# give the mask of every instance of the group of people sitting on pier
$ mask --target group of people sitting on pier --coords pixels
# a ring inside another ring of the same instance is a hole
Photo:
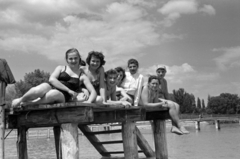
[[[104,104],[121,104],[127,106],[163,107],[169,108],[169,113],[172,120],[172,127],[171,132],[181,135],[189,133],[181,123],[178,115],[179,113],[179,104],[169,100],[168,95],[167,82],[164,77],[166,73],[166,67],[162,65],[158,66],[156,70],[156,75],[150,75],[148,79],[148,83],[144,85],[144,76],[138,72],[139,64],[136,59],[129,59],[127,65],[129,71],[125,71],[122,67],[111,69],[105,72],[103,65],[105,64],[104,56],[101,52],[93,51],[89,52],[88,56],[86,59],[86,64],[82,59],[77,49],[72,48],[66,51],[65,57],[67,65],[57,66],[50,76],[49,81],[32,88],[21,97],[13,100],[12,103],[12,107],[18,107],[25,106],[29,104],[46,104],[70,102],[78,102]]]

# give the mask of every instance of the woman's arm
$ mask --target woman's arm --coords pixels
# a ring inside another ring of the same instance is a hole
[[[156,102],[156,99],[154,99],[154,103],[149,103],[148,98],[148,86],[144,86],[142,91],[141,98],[144,106],[153,106],[151,107],[158,106],[162,106],[163,104],[163,102]]]
[[[100,96],[102,97],[103,101],[103,103],[106,102],[106,87],[104,79],[105,74],[104,76],[104,68],[102,67],[99,68],[100,78]]]
[[[131,97],[126,93],[124,89],[120,89],[120,92],[123,97],[124,98],[119,99],[123,101],[124,101],[124,100],[129,102],[132,103],[133,103],[133,101]]]
[[[80,78],[80,80],[82,80],[85,86],[88,90],[90,93],[88,100],[85,102],[90,103],[94,102],[97,96],[97,94],[94,88],[88,78],[85,74],[82,74]]]
[[[60,82],[58,79],[59,76],[64,66],[58,66],[58,68],[57,66],[51,75],[49,79],[49,82],[55,87],[63,91],[68,92],[74,99],[77,95],[77,93],[71,90]]]

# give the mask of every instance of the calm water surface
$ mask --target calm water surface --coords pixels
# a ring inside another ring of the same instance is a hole
[[[216,130],[214,125],[205,124],[201,123],[201,131],[196,131],[193,124],[187,125],[187,129],[191,131],[189,135],[178,136],[169,132],[171,128],[167,127],[167,143],[168,149],[169,159],[240,159],[240,124],[222,124],[220,131]],[[28,153],[29,159],[56,159],[54,139],[52,135],[50,139],[44,138],[33,138],[33,137],[28,140]],[[89,142],[84,136],[79,136],[80,148],[80,153],[81,159],[101,159],[101,156]],[[5,153],[6,159],[17,159],[16,146],[16,139],[6,139],[5,142]],[[140,129],[143,134],[153,148],[154,150],[153,136],[150,128],[140,128]],[[112,134],[110,135],[103,135],[99,136],[100,140],[104,141],[109,140],[117,140],[121,139],[121,134]],[[117,150],[122,150],[122,144],[116,144],[114,145],[106,145],[106,149],[110,151]],[[144,155],[140,153],[139,157],[144,157]],[[120,154],[115,156],[121,156]]]

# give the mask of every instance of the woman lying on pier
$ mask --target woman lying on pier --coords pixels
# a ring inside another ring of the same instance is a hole
[[[116,94],[116,87],[117,83],[118,73],[116,70],[112,69],[108,70],[105,74],[106,86],[106,95],[107,103],[114,104],[121,104],[125,106],[131,106],[131,103],[125,100],[123,100],[117,101]],[[124,93],[126,94],[125,91]]]
[[[178,114],[179,114],[179,110],[177,109],[176,108],[176,104],[175,106],[174,102],[168,100],[162,101],[160,101],[158,97],[158,93],[159,81],[157,76],[153,75],[154,76],[150,76],[148,80],[148,84],[144,86],[142,92],[140,100],[140,105],[150,107],[156,107],[160,106],[169,108],[169,112],[172,122],[172,127],[171,132],[174,133],[179,134],[177,135],[187,134],[189,133],[185,128],[183,125],[181,125]]]
[[[86,103],[90,103],[96,100],[96,92],[93,87],[88,78],[83,72],[80,68],[81,60],[80,54],[77,49],[73,48],[66,51],[65,57],[67,64],[66,66],[60,66],[56,67],[54,71],[49,78],[49,82],[43,83],[35,87],[33,87],[21,97],[13,100],[11,105],[14,107],[20,106],[24,106],[28,104],[41,104],[62,103],[72,101],[81,101]],[[90,93],[90,97],[86,100],[83,93],[76,93],[79,89],[80,83],[84,84]]]
[[[87,62],[88,66],[82,66],[81,68],[89,79],[95,89],[95,90],[97,93],[96,103],[101,103],[106,102],[105,91],[106,91],[105,88],[106,88],[104,80],[104,70],[103,65],[105,64],[104,55],[100,52],[95,51],[91,51],[91,53],[90,51],[87,58],[86,59],[86,64]]]

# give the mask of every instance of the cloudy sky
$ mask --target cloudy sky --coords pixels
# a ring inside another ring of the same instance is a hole
[[[78,49],[85,60],[88,52],[94,50],[103,52],[107,62],[105,66],[105,70],[118,66],[126,67],[127,60],[130,58],[135,58],[139,61],[141,69],[140,70],[144,75],[155,73],[156,65],[163,64],[167,66],[167,77],[170,93],[174,89],[184,88],[188,93],[192,93],[196,96],[206,100],[208,95],[215,96],[224,92],[238,94],[240,89],[240,0],[145,0],[42,0],[0,0],[0,58],[6,59],[17,81],[24,78],[25,73],[31,72],[35,69],[40,69],[51,73],[57,65],[65,65],[64,55],[67,49],[74,47]]]

